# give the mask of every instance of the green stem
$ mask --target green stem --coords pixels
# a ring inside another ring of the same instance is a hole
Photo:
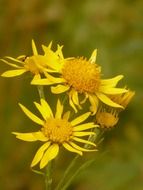
[[[43,86],[38,85],[37,87],[40,98],[45,99],[44,90]]]
[[[46,190],[51,190],[52,184],[52,161],[50,161],[47,166],[45,173],[44,177],[45,175],[45,186]],[[40,99],[45,99],[44,90],[43,86],[38,85],[37,87]]]
[[[45,180],[45,184],[46,190],[51,190],[52,188],[52,162],[51,160],[48,164],[47,169],[46,167]]]
[[[79,173],[83,170],[84,170],[89,166],[95,161],[95,159],[91,159],[93,160],[90,160],[85,163],[78,168],[73,174],[70,178],[64,185],[61,189],[62,190],[66,190],[69,186],[73,180],[78,174]]]
[[[67,99],[67,95],[65,95],[62,102],[62,105],[64,105]]]
[[[63,186],[60,190],[66,190],[75,178],[81,171],[86,171],[86,170],[91,164],[96,163],[96,159],[95,158],[90,160],[89,160],[84,163],[78,167],[76,171],[74,172],[72,176],[70,176],[70,177]],[[100,159],[104,156],[106,156],[104,155],[108,152],[103,152],[98,159]]]
[[[62,190],[62,186],[64,186],[65,180],[66,179],[73,168],[76,162],[80,156],[78,155],[76,155],[69,165],[64,173],[64,174],[62,178],[59,183],[55,189],[56,190]]]
[[[79,167],[69,179],[67,181],[66,179],[69,175],[74,166],[75,166],[76,162],[80,156],[78,154],[71,162],[67,168],[63,176],[63,177],[57,186],[55,190],[66,190],[69,185],[70,185],[72,181],[75,177],[81,170],[89,165],[91,164],[89,163],[91,163],[95,160],[91,160],[88,162]],[[92,142],[95,142],[98,135],[100,135],[100,131],[99,134],[96,136],[90,136],[88,140]],[[89,145],[87,144],[86,143],[85,148],[89,148]]]

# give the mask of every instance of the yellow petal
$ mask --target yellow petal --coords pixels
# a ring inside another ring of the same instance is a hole
[[[42,48],[45,54],[49,54],[50,53],[54,55],[56,55],[55,52],[54,52],[51,50],[53,42],[51,41],[49,45],[48,46],[42,45]]]
[[[73,137],[72,139],[78,142],[91,145],[94,146],[96,146],[94,143],[84,139],[81,139],[77,137]]]
[[[44,111],[42,106],[36,102],[34,102],[34,103],[36,107],[39,111],[45,120],[47,119],[47,114],[45,114],[45,111]]]
[[[35,80],[36,81],[41,79],[41,75],[38,73],[39,74],[35,74],[31,82],[29,83],[32,84],[33,84]]]
[[[34,40],[32,38],[32,47],[33,53],[34,55],[38,55],[38,53]]]
[[[71,94],[71,96],[73,103],[79,107],[80,110],[81,108],[81,107],[79,103],[78,94],[78,92],[72,89]]]
[[[78,150],[77,150],[67,143],[63,143],[64,148],[71,152],[74,152],[82,156],[82,152]]]
[[[62,68],[61,67],[59,60],[59,57],[56,53],[51,50],[51,48],[47,47],[43,45],[42,44],[42,48],[45,53],[45,55],[48,59],[47,65],[51,68],[55,70],[59,70],[58,71]]]
[[[36,132],[33,132],[32,134],[37,140],[42,141],[44,142],[48,140],[48,138],[44,136],[44,134],[40,131]]]
[[[31,120],[40,125],[43,125],[45,123],[35,115],[24,106],[23,105],[19,103],[19,105],[23,111]]]
[[[71,125],[74,126],[82,122],[88,118],[91,113],[92,112],[88,112],[76,118],[72,121],[71,120]]]
[[[71,93],[69,93],[69,105],[74,109],[75,113],[77,113],[77,109],[74,104],[72,100]]]
[[[85,96],[83,100],[79,102],[81,103],[79,104],[84,104],[88,98],[89,97],[88,93],[85,93]]]
[[[29,62],[33,64],[33,61],[37,68],[38,66],[39,70],[40,68],[42,72],[44,71],[47,66],[46,64],[48,60],[47,59],[45,56],[41,55],[35,55],[28,58],[30,59],[26,61]]]
[[[90,109],[90,110],[92,113],[92,115],[95,115],[96,114],[99,102],[97,97],[94,95],[89,95],[89,100],[91,104]]]
[[[97,151],[94,149],[95,150],[87,149],[83,148],[72,142],[70,142],[70,145],[76,149],[80,151],[87,151],[85,152]]]
[[[23,133],[13,132],[12,134],[16,135],[16,139],[17,138],[21,140],[30,142],[37,141],[37,138],[32,134],[35,132],[31,133]]]
[[[36,165],[42,158],[45,150],[50,146],[50,142],[47,142],[41,146],[36,153],[32,161],[31,166],[32,167]]]
[[[93,132],[73,132],[73,136],[79,136],[77,137],[84,136],[95,135],[95,133]]]
[[[101,86],[99,90],[99,91],[103,93],[112,95],[117,94],[121,94],[127,92],[128,92],[128,90],[124,88],[112,88],[111,86],[111,88],[107,86]]]
[[[73,127],[73,131],[81,131],[93,128],[98,127],[98,125],[95,125],[94,122],[90,122],[90,123],[83,124],[76,126]]]
[[[92,54],[89,60],[91,63],[95,63],[96,61],[97,53],[97,49],[95,49],[92,53]]]
[[[60,101],[58,98],[56,110],[55,118],[61,119],[63,111],[63,106]]]
[[[44,154],[42,159],[41,160],[40,165],[40,169],[44,168],[48,163],[49,161],[53,159],[58,155],[59,149],[59,145],[57,144],[53,144],[53,146],[52,144]]]
[[[33,85],[51,85],[56,83],[50,81],[47,79],[38,79],[36,80],[32,80],[31,83]]]
[[[53,117],[53,113],[49,105],[46,101],[47,100],[41,99],[41,105],[43,109],[43,114],[45,119],[46,118]]]
[[[96,93],[97,97],[104,103],[112,107],[115,107],[122,108],[124,107],[120,105],[112,101],[112,100],[102,93]]]
[[[51,49],[53,42],[51,41],[48,46],[49,49]]]
[[[51,92],[55,94],[58,94],[68,91],[70,87],[66,85],[67,86],[63,85],[58,85],[54,87],[51,87]]]
[[[46,73],[44,73],[47,79],[51,82],[55,83],[56,84],[65,82],[65,79],[61,77],[62,78],[54,77],[51,75],[45,72]]]
[[[63,46],[58,45],[57,48],[56,54],[59,55],[60,58],[63,59],[64,59],[64,57],[62,51]]]
[[[18,56],[16,59],[22,61],[24,64],[25,59],[29,56],[23,55]]]
[[[13,77],[21,75],[27,71],[24,69],[17,69],[15,70],[10,70],[5,72],[0,76],[5,77]]]
[[[53,42],[51,41],[49,45],[48,46],[48,47],[44,45],[42,45],[42,48],[45,54],[48,54],[49,52],[50,51],[54,53],[51,49],[52,45]]]
[[[32,84],[32,81],[36,80],[41,79],[41,78],[40,74],[36,74],[36,76],[35,74],[31,82]]]
[[[24,67],[22,67],[12,63],[10,63],[7,61],[3,59],[0,59],[2,61],[8,65],[14,67],[14,68],[18,68],[19,69]]]
[[[78,95],[77,91],[73,90],[72,91],[72,98],[73,102],[75,105],[79,105]]]
[[[47,73],[59,73],[59,71],[47,68],[44,68],[44,71]],[[46,76],[44,72],[45,78]]]
[[[23,65],[26,64],[22,61],[21,61],[18,59],[12,58],[14,57],[5,56],[6,58],[12,61],[20,63]]]
[[[105,86],[115,87],[120,80],[124,77],[123,75],[119,75],[110,79],[105,79],[101,80],[101,87],[102,85]]]
[[[70,117],[70,111],[67,111],[65,114],[64,112],[63,119],[66,119],[68,121]]]

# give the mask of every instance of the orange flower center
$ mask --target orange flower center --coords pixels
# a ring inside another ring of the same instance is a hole
[[[96,64],[91,63],[85,59],[81,57],[82,58],[78,58],[67,60],[64,65],[62,70],[62,74],[63,78],[67,81],[68,84],[80,93],[85,92],[93,93],[99,89],[100,83],[100,67]]]
[[[72,128],[71,124],[66,120],[62,119],[60,119],[51,118],[47,120],[43,128],[42,127],[42,131],[47,138],[53,142],[59,143],[68,142],[70,139],[72,135]]]

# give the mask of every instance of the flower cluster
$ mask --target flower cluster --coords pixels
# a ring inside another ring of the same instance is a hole
[[[134,95],[134,92],[131,91],[124,87],[117,87],[118,83],[123,77],[123,75],[119,75],[112,78],[106,79],[102,78],[101,66],[96,63],[97,50],[95,49],[92,53],[90,58],[88,59],[84,57],[71,57],[65,58],[62,51],[63,46],[57,45],[56,51],[52,51],[52,42],[47,47],[42,44],[43,53],[42,55],[38,53],[36,46],[32,39],[32,45],[33,55],[29,56],[18,56],[17,58],[7,57],[1,60],[15,69],[9,70],[2,74],[3,77],[13,77],[21,75],[27,72],[31,73],[33,77],[31,83],[32,85],[43,86],[49,86],[51,90],[52,95],[59,94],[59,98],[57,102],[55,115],[52,110],[52,109],[47,101],[40,96],[40,103],[34,102],[35,105],[42,117],[42,119],[34,114],[21,104],[19,104],[24,113],[34,122],[40,125],[39,131],[27,133],[23,133],[13,132],[17,138],[26,141],[40,141],[43,143],[36,153],[32,162],[31,167],[35,166],[36,164],[40,163],[40,168],[44,168],[48,163],[58,155],[60,146],[62,146],[67,150],[81,155],[86,151],[96,151],[96,144],[90,137],[96,135],[95,129],[96,127],[103,128],[111,128],[117,124],[119,118],[118,115],[128,104]],[[64,106],[60,100],[60,94],[64,92],[68,99],[68,104],[73,110],[75,114],[72,120],[70,118],[70,111],[64,112]],[[84,111],[84,106],[87,100],[90,106],[87,112]],[[83,109],[84,114],[77,116],[79,109]],[[87,118],[93,120],[90,122],[84,122]],[[90,149],[85,146],[90,144]],[[84,143],[84,146],[80,145]]]

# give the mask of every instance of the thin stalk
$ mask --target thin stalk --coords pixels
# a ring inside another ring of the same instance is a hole
[[[81,171],[85,171],[90,165],[96,162],[96,161],[95,157],[94,159],[89,160],[84,163],[78,167],[76,171],[74,172],[72,176],[70,176],[70,177],[63,186],[60,190],[66,190],[75,178]],[[106,155],[104,154],[108,153],[106,151],[102,153],[98,159],[100,159],[104,156]]]
[[[45,175],[45,189],[47,190],[51,190],[52,186],[52,161],[50,161],[47,166],[46,169],[44,177]],[[44,90],[43,86],[38,85],[37,87],[40,99],[45,99]]]
[[[48,164],[47,169],[46,167],[45,180],[45,186],[46,190],[51,190],[52,188],[52,162],[51,160]]]
[[[41,98],[44,99],[45,99],[44,90],[43,86],[38,85],[37,87],[40,98],[41,100]]]
[[[88,162],[79,167],[70,178],[66,181],[66,179],[75,165],[76,162],[80,156],[78,154],[71,162],[65,172],[62,179],[61,180],[57,186],[55,190],[66,190],[66,188],[70,185],[72,181],[79,172],[85,167],[88,167],[86,166],[93,162],[93,159],[91,162],[91,160]],[[97,137],[97,136],[95,137],[90,136],[88,140],[92,141],[90,142],[95,142]],[[85,148],[89,148],[87,144],[86,143]],[[98,136],[99,134],[100,134],[99,132]]]
[[[66,179],[73,168],[76,162],[80,156],[78,155],[76,155],[69,165],[64,173],[64,174],[62,178],[59,183],[55,189],[56,190],[62,190],[62,187],[65,183],[65,179]]]
[[[91,159],[93,160],[90,160],[85,163],[78,168],[69,179],[64,185],[61,189],[62,190],[66,190],[74,179],[82,170],[84,170],[95,161],[95,159]]]

